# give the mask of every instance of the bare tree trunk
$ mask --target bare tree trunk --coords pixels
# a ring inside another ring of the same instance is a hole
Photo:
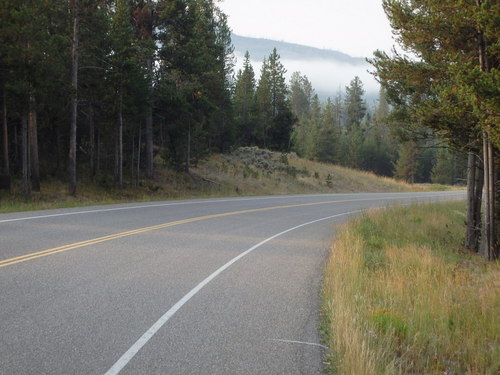
[[[96,163],[95,167],[96,171],[96,177],[100,170],[101,160],[100,155],[101,157],[100,148],[100,132],[98,127],[96,130],[95,128],[96,134]]]
[[[8,140],[8,128],[7,105],[7,98],[6,89],[4,85],[3,90],[3,167],[5,175],[10,175],[9,153]]]
[[[188,124],[187,144],[186,153],[185,168],[185,172],[188,173],[190,172],[190,167],[191,149],[191,122],[189,119]]]
[[[29,158],[28,135],[28,123],[27,116],[24,112],[21,119],[22,135],[22,141],[21,139],[22,147],[22,185],[23,195],[25,200],[29,200],[31,195],[30,175],[29,170]]]
[[[479,251],[479,243],[481,232],[481,199],[483,184],[483,179],[482,170],[479,165],[479,159],[474,152],[469,152],[468,157],[467,196],[467,224],[465,240],[465,247],[470,250],[477,252]]]
[[[73,29],[72,52],[72,60],[71,83],[72,89],[71,112],[70,130],[69,151],[69,165],[68,169],[69,185],[69,194],[75,197],[77,186],[76,157],[76,144],[77,122],[78,100],[78,76],[79,54],[79,0],[73,0]]]
[[[40,190],[40,182],[39,159],[38,145],[37,124],[37,119],[36,104],[35,99],[33,93],[30,93],[29,104],[28,131],[28,135],[30,151],[30,164],[31,174],[32,190],[39,192]]]
[[[136,185],[137,187],[140,178],[140,174],[141,156],[141,150],[142,134],[142,130],[140,125],[138,139],[137,159],[137,168],[136,181]]]
[[[146,176],[149,178],[153,178],[154,174],[154,170],[153,139],[153,105],[151,97],[148,106],[145,126],[146,144]],[[153,64],[153,60],[150,58],[147,62],[148,69],[150,82],[150,93],[152,90]]]
[[[89,111],[88,115],[89,125],[90,150],[89,160],[90,162],[90,173],[91,181],[95,183],[96,171],[96,167],[95,134],[95,130],[94,117],[92,101],[89,101]]]
[[[118,110],[118,122],[116,138],[115,166],[115,183],[117,188],[122,189],[123,187],[123,93],[120,87]]]
[[[498,255],[496,232],[495,208],[497,195],[496,196],[495,182],[494,149],[486,131],[483,135],[484,176],[484,198],[483,221],[482,244],[482,252],[485,258],[489,260],[497,259]]]

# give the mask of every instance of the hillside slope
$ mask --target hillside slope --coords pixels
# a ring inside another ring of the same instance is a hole
[[[230,154],[213,156],[193,169],[193,173],[210,182],[216,187],[227,192],[233,191],[239,194],[251,195],[282,194],[323,193],[376,192],[400,192],[425,189],[386,178],[377,176],[371,173],[354,170],[338,166],[310,161],[298,158],[294,153],[288,154],[282,154],[252,147],[241,147]]]

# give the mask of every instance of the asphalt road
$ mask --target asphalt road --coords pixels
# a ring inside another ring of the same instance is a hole
[[[319,319],[319,295],[323,268],[334,233],[334,226],[363,210],[372,207],[464,198],[463,192],[441,193],[318,195],[287,196],[160,202],[32,212],[0,215],[0,374],[322,374],[322,360],[326,349],[321,345],[318,331]]]

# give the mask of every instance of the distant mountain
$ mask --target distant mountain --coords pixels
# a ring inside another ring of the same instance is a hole
[[[253,60],[262,60],[270,55],[270,52],[276,47],[282,59],[287,60],[325,60],[354,65],[366,65],[365,58],[353,57],[338,51],[323,49],[302,45],[267,39],[246,37],[232,34],[232,40],[235,50],[243,54],[248,51]]]
[[[325,100],[329,97],[334,98],[340,91],[343,95],[346,87],[355,76],[360,77],[366,91],[365,100],[370,106],[374,103],[378,95],[378,85],[372,76],[368,71],[373,69],[364,58],[354,57],[338,51],[328,50],[268,39],[245,37],[233,34],[232,41],[235,48],[235,55],[237,59],[236,70],[242,68],[245,51],[249,52],[251,61],[258,79],[262,62],[276,48],[283,64],[287,70],[287,79],[289,79],[292,73],[297,71],[308,77],[321,100]]]

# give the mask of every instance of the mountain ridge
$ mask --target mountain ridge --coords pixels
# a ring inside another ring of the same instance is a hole
[[[318,60],[331,61],[333,60],[342,63],[352,65],[366,65],[366,60],[362,57],[354,57],[339,51],[328,49],[324,49],[293,43],[262,38],[249,37],[238,35],[233,33],[231,37],[235,50],[243,54],[248,51],[252,60],[262,60],[268,57],[275,47],[283,60],[306,60],[313,61]]]

